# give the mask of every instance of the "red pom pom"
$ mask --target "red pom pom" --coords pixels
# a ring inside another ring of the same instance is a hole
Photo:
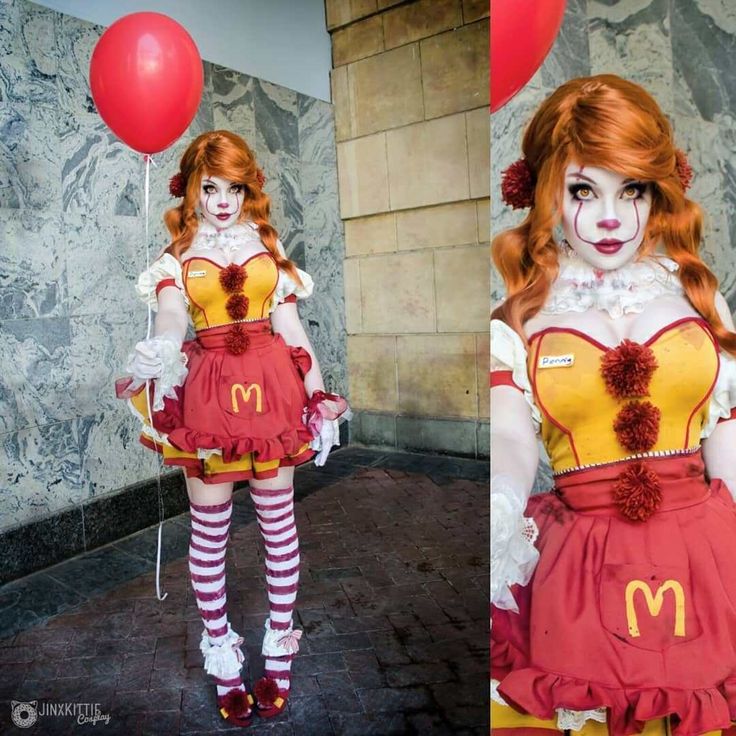
[[[256,178],[258,182],[259,187],[262,189],[265,184],[266,180],[265,174],[263,172],[260,168],[257,168],[256,174]]]
[[[232,319],[237,320],[245,319],[248,311],[249,299],[242,294],[233,294],[228,300],[226,304],[226,309],[228,314]]]
[[[690,188],[694,174],[692,167],[690,166],[685,152],[680,149],[677,149],[675,154],[676,158],[676,171],[684,191],[686,191]]]
[[[615,348],[609,350],[601,357],[601,372],[608,391],[611,395],[618,399],[649,395],[649,385],[654,372],[658,366],[654,353],[648,346],[642,345],[627,339]]]
[[[229,293],[242,290],[246,277],[245,268],[236,264],[232,264],[221,270],[219,278],[222,288]]]
[[[278,685],[274,679],[267,677],[263,677],[254,685],[254,694],[256,699],[259,704],[265,706],[272,705],[279,695]]]
[[[645,521],[658,509],[662,501],[662,492],[658,475],[641,462],[635,462],[622,472],[614,487],[613,495],[614,501],[622,514],[633,521]]]
[[[247,334],[241,325],[235,325],[225,337],[225,346],[227,351],[232,354],[237,355],[244,353],[248,347],[249,339]]]
[[[503,201],[514,209],[526,208],[533,206],[534,190],[533,176],[527,160],[522,158],[510,165],[502,174],[501,188]]]
[[[247,716],[251,708],[244,690],[234,689],[229,691],[218,700],[219,707],[223,708],[227,711],[241,717]]]
[[[186,192],[186,180],[183,174],[180,171],[170,178],[169,187],[170,194],[174,197],[183,197]]]
[[[633,401],[625,405],[618,414],[614,422],[614,430],[621,445],[630,452],[635,453],[648,451],[655,445],[657,440],[661,415],[661,411],[648,401],[641,402]]]

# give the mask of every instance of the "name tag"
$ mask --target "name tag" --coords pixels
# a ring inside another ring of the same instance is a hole
[[[207,273],[207,271],[206,270],[202,270],[196,271],[191,269],[188,273],[188,277],[191,278],[196,278],[205,277]]]
[[[538,368],[567,367],[572,366],[574,362],[574,354],[565,354],[567,355],[545,356],[540,356],[538,364]]]

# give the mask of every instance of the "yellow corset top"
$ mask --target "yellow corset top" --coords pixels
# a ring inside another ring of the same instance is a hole
[[[613,348],[602,345],[584,334],[568,328],[550,328],[533,335],[529,342],[528,368],[535,400],[542,414],[541,434],[554,472],[558,473],[584,466],[610,462],[642,454],[684,450],[699,445],[702,428],[708,417],[709,399],[719,372],[718,346],[707,325],[702,319],[688,317],[665,327],[641,345],[627,341]],[[616,363],[624,389],[613,387],[609,366],[628,347],[633,355],[643,356],[650,367],[644,384],[626,390],[631,376],[637,375],[641,364]]]
[[[199,330],[233,323],[239,321],[252,321],[269,317],[272,299],[278,283],[279,273],[278,267],[272,255],[265,251],[252,256],[239,266],[244,279],[236,280],[227,291],[221,282],[221,275],[226,268],[205,257],[194,257],[185,261],[182,268],[182,276],[189,302],[189,311],[195,330]],[[233,297],[237,298],[237,310],[233,308]],[[236,320],[232,314],[242,315]]]

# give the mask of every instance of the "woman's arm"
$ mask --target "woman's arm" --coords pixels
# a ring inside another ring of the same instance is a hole
[[[513,479],[528,497],[533,486],[539,461],[539,448],[529,405],[520,391],[513,387],[502,385],[491,388],[491,466],[493,475],[504,475]]]
[[[295,347],[301,347],[308,352],[312,360],[312,365],[304,379],[305,390],[309,398],[316,391],[325,389],[324,383],[319,363],[299,317],[296,304],[291,301],[278,305],[271,315],[271,319],[274,333],[280,334],[288,345]]]
[[[506,385],[499,385],[491,389],[491,469],[491,603],[500,608],[519,611],[509,586],[527,584],[538,560],[538,552],[533,545],[538,531],[534,520],[524,517],[525,506],[532,488],[539,459],[538,447],[530,408],[520,390]]]
[[[718,423],[708,438],[703,440],[702,445],[703,457],[708,477],[712,479],[721,479],[727,486],[732,496],[736,499],[736,420],[726,420]],[[734,322],[727,303],[722,294],[716,293],[715,306],[724,325],[729,331],[735,331]]]
[[[188,314],[185,302],[181,292],[176,286],[165,286],[158,292],[158,310],[155,317],[154,332],[155,336],[171,335],[181,345],[186,335],[188,324]]]

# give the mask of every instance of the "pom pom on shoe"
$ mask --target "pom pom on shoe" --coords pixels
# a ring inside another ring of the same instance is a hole
[[[254,694],[259,704],[266,706],[273,705],[274,702],[279,695],[279,689],[277,683],[271,678],[263,677],[254,685]]]

